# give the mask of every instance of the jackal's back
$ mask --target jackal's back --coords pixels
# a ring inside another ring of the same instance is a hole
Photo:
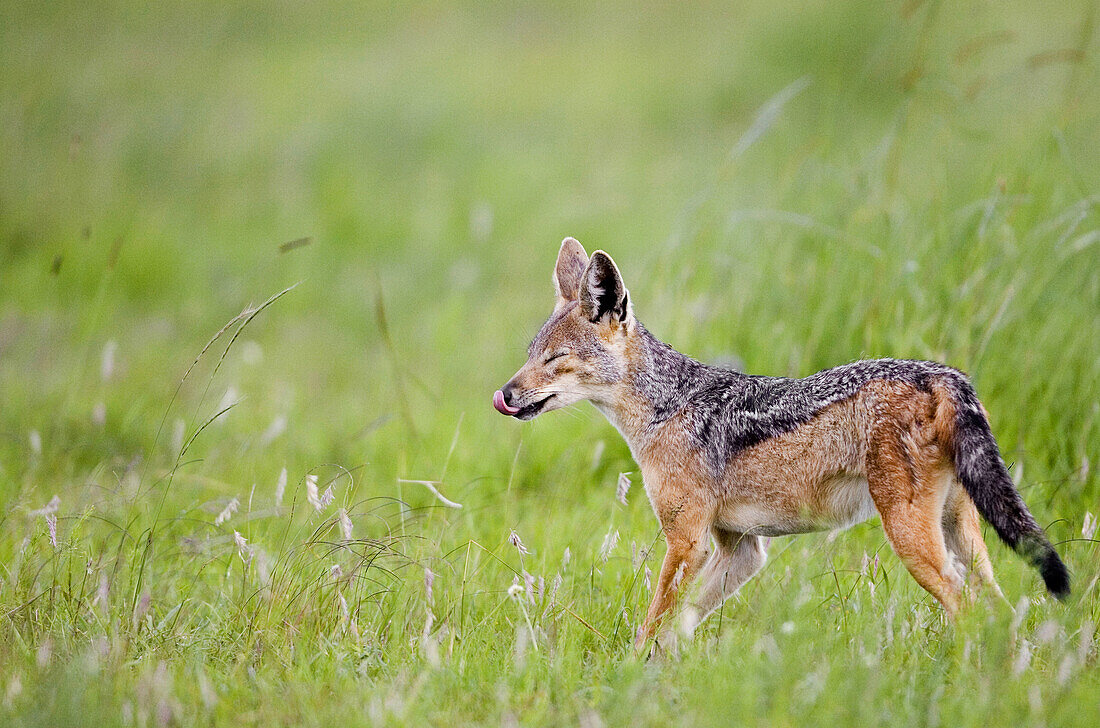
[[[652,403],[658,421],[689,408],[691,413],[688,420],[696,446],[703,451],[714,474],[719,474],[738,453],[763,441],[791,431],[813,419],[831,405],[851,398],[872,381],[893,381],[906,383],[923,392],[930,392],[935,381],[966,382],[964,373],[945,365],[929,361],[884,359],[859,361],[824,370],[805,378],[792,378],[746,375],[732,370],[703,365],[682,355],[653,338],[645,348],[650,365],[666,375],[651,381],[639,381],[634,383]]]

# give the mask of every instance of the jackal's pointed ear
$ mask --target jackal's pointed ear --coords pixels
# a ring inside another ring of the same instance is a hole
[[[596,322],[607,316],[611,322],[625,323],[632,315],[632,307],[629,300],[629,295],[617,266],[608,254],[597,249],[593,254],[584,274],[584,280],[580,296],[581,312],[591,321]]]
[[[571,237],[567,237],[562,242],[553,274],[553,281],[557,297],[559,302],[578,300],[581,285],[585,270],[589,262],[587,254],[579,242]]]

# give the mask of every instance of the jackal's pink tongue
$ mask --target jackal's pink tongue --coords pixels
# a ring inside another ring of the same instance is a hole
[[[499,412],[505,415],[515,415],[519,410],[519,408],[512,407],[506,404],[502,390],[497,390],[493,396],[493,407]]]

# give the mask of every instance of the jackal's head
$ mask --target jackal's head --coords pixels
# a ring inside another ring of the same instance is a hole
[[[500,413],[528,421],[543,412],[564,407],[582,400],[606,403],[614,398],[616,386],[625,376],[630,338],[634,332],[634,320],[627,290],[613,260],[604,251],[596,251],[590,259],[578,241],[566,237],[561,246],[553,276],[556,298],[554,311],[530,344],[527,362],[502,388],[494,393],[493,404]]]

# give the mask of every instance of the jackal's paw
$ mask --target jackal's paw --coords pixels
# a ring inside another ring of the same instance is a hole
[[[641,627],[637,630],[634,643],[637,654],[646,661],[658,662],[667,659],[676,659],[679,655],[678,637],[675,631],[666,629],[659,632],[656,638],[652,638],[646,630]]]
[[[654,642],[655,649],[663,655],[672,658],[678,657],[679,651],[679,642],[677,634],[674,630],[669,629],[661,631]]]

